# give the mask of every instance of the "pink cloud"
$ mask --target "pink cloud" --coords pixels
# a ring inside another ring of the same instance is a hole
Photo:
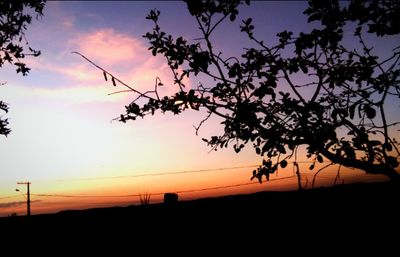
[[[119,31],[117,28],[100,28],[88,30],[83,30],[78,26],[77,17],[65,10],[56,2],[50,2],[47,15],[54,21],[46,24],[46,29],[38,25],[32,33],[38,45],[42,45],[42,55],[38,58],[29,58],[28,64],[32,69],[32,73],[43,74],[42,78],[52,78],[41,83],[43,88],[53,87],[60,88],[84,87],[85,91],[89,87],[110,86],[111,82],[104,81],[102,72],[77,55],[70,53],[77,50],[137,90],[146,91],[153,89],[156,77],[160,78],[166,87],[159,89],[165,94],[172,93],[177,90],[177,86],[173,85],[173,75],[167,64],[166,60],[161,56],[154,57],[148,49],[148,42],[139,35]],[[87,19],[96,20],[98,14],[86,13]],[[126,89],[122,87],[107,87],[110,92]],[[49,37],[50,34],[52,38],[51,43],[41,40]],[[54,86],[54,78],[60,82]],[[130,97],[129,93],[124,95]]]
[[[134,60],[135,63],[142,62],[146,60],[142,52],[147,52],[147,48],[142,41],[134,37],[124,34],[118,32],[113,29],[101,29],[92,32],[80,35],[69,42],[72,47],[77,47],[79,51],[94,60],[105,65],[121,65],[127,62],[131,64]]]
[[[72,54],[73,51],[77,51],[83,54],[98,64],[135,89],[143,92],[153,90],[156,77],[160,77],[165,87],[159,87],[159,96],[170,95],[177,91],[178,87],[173,84],[173,75],[164,58],[160,56],[154,57],[148,49],[146,42],[141,38],[119,32],[113,29],[99,29],[84,33],[76,31],[77,32],[70,34],[70,39],[66,40],[55,48],[63,50],[52,54],[45,52],[41,57],[30,62],[30,66],[40,72],[49,72],[59,77],[60,83],[55,90],[49,89],[35,90],[35,95],[43,95],[44,97],[58,95],[63,99],[71,99],[75,102],[91,102],[95,101],[104,102],[126,101],[135,97],[128,92],[123,94],[107,96],[108,93],[127,89],[122,86],[112,87],[111,81],[105,82],[101,71],[77,55]],[[189,80],[184,81],[189,86]],[[107,99],[103,100],[102,94]],[[73,31],[77,28],[69,28]]]
[[[130,35],[121,33],[112,29],[100,29],[85,34],[81,34],[69,41],[70,47],[74,48],[107,70],[111,72],[120,79],[136,89],[144,91],[153,89],[156,77],[160,77],[164,84],[169,86],[160,90],[167,94],[176,91],[177,87],[173,85],[173,75],[164,58],[160,56],[154,57],[149,50],[144,40]],[[76,74],[75,80],[79,77],[84,80],[87,78],[93,79],[93,70],[98,79],[103,77],[95,67],[89,67],[85,65],[75,66],[76,71],[65,69],[64,73],[73,76]],[[184,81],[189,87],[189,79]]]

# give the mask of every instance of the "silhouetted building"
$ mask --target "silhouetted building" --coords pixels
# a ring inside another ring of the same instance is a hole
[[[164,196],[164,204],[174,204],[178,202],[178,194],[174,193],[165,193]]]

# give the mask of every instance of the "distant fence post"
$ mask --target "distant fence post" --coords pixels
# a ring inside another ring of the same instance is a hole
[[[301,181],[301,177],[298,163],[296,162],[294,162],[294,166],[296,167],[296,172],[298,183],[298,190],[301,191],[302,189]]]

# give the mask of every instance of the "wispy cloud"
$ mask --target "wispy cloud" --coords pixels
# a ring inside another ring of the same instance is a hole
[[[57,89],[45,88],[41,88],[35,89],[31,92],[35,96],[47,97],[55,100],[73,103],[101,102],[118,102],[125,98],[125,96],[121,94],[113,96],[108,96],[109,93],[112,92],[109,88],[103,85],[99,85],[95,87],[91,86],[65,87]]]
[[[117,64],[116,65],[120,66],[126,63],[132,64],[133,63],[143,63],[147,58],[146,54],[147,50],[142,40],[136,38],[126,34],[120,33],[113,29],[107,28],[109,29],[102,29],[96,30],[90,33],[84,33],[79,35],[68,42],[71,47],[77,47],[79,51],[92,58],[98,62],[108,66]]]
[[[112,88],[106,86],[111,83],[104,81],[101,71],[91,65],[77,55],[72,55],[71,51],[78,51],[112,73],[120,79],[136,89],[143,91],[153,90],[156,77],[161,78],[164,84],[169,86],[160,89],[160,95],[169,94],[176,91],[177,87],[173,85],[172,74],[164,59],[160,57],[155,57],[148,51],[144,41],[131,35],[121,33],[113,29],[99,29],[90,32],[82,33],[77,32],[75,36],[66,42],[64,46],[59,48],[69,49],[58,54],[58,58],[44,58],[39,62],[33,63],[33,65],[43,71],[57,74],[62,76],[60,82],[63,86],[38,88],[34,90],[34,94],[53,97],[58,96],[66,100],[70,99],[74,102],[103,101],[117,101],[129,98],[131,94],[124,94],[110,97],[106,97],[108,93],[125,89],[127,89],[122,87]]]
[[[0,208],[19,207],[17,206],[26,205],[26,201],[14,201],[16,202],[12,202],[0,203]],[[35,200],[31,201],[31,203],[36,202],[40,202],[40,200]]]
[[[69,41],[69,48],[77,50],[130,85],[137,89],[146,91],[152,88],[156,77],[160,77],[166,84],[173,85],[172,74],[163,57],[156,57],[152,56],[145,41],[141,38],[119,32],[113,29],[100,29],[91,32],[81,34]],[[95,71],[97,78],[102,78],[101,73],[93,67],[89,67],[93,72],[87,70],[88,66],[76,66],[75,73],[64,69],[65,73],[73,76],[77,75],[84,79],[87,75],[90,79],[92,75],[88,75]]]
[[[35,41],[41,46],[42,54],[39,58],[30,58],[28,64],[32,69],[30,78],[37,76],[33,85],[30,80],[27,84],[15,83],[30,92],[23,94],[55,99],[68,103],[107,102],[119,102],[126,104],[136,96],[126,93],[108,96],[109,93],[124,90],[123,86],[112,87],[110,81],[104,81],[102,72],[77,55],[72,55],[73,50],[83,54],[101,66],[132,87],[143,92],[153,90],[156,78],[159,77],[166,86],[160,89],[159,95],[169,95],[179,90],[173,83],[173,75],[164,58],[160,56],[154,57],[148,49],[148,43],[141,36],[121,31],[117,28],[95,27],[88,29],[84,26],[77,26],[79,18],[64,10],[56,3],[52,3],[47,17],[53,17],[54,21],[44,29],[41,25],[34,28]],[[51,43],[45,40],[52,37]],[[92,14],[85,14],[94,19]],[[190,87],[188,79],[185,84]]]

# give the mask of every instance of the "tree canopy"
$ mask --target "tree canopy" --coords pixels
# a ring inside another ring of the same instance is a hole
[[[379,56],[372,45],[368,45],[367,37],[374,37],[377,42],[400,33],[400,2],[393,0],[356,0],[340,3],[336,0],[319,1],[311,0],[308,7],[304,12],[309,22],[316,25],[310,33],[305,31],[298,34],[285,30],[277,34],[277,45],[267,45],[258,34],[251,18],[242,20],[240,31],[248,36],[250,48],[245,48],[240,56],[224,56],[222,51],[215,46],[212,36],[223,21],[233,21],[237,18],[241,5],[250,4],[249,1],[231,0],[227,1],[201,0],[186,0],[187,8],[198,24],[202,37],[192,42],[180,36],[175,37],[163,31],[159,22],[160,11],[152,9],[146,18],[154,22],[154,29],[142,36],[148,40],[152,54],[164,56],[174,76],[174,83],[178,90],[176,94],[160,98],[157,89],[164,84],[157,79],[154,90],[142,92],[124,83],[100,66],[105,78],[110,77],[113,84],[123,84],[137,96],[126,108],[126,112],[118,118],[123,122],[145,117],[158,111],[178,114],[189,109],[204,110],[208,113],[197,129],[213,115],[221,117],[224,129],[220,134],[204,140],[214,149],[232,146],[237,153],[248,144],[252,145],[256,153],[264,158],[259,168],[252,173],[261,183],[263,176],[267,178],[280,167],[284,168],[291,158],[296,163],[299,147],[306,146],[306,156],[313,164],[308,168],[313,169],[316,162],[326,161],[348,167],[359,169],[372,174],[383,174],[393,179],[399,179],[398,169],[400,156],[398,138],[398,126],[400,121],[388,117],[387,110],[392,102],[399,103],[400,94],[399,75],[400,46],[391,49],[391,56]],[[213,84],[202,82],[195,88],[185,85],[184,78],[200,76],[212,78]],[[352,29],[354,45],[349,46],[344,39],[344,29]]]
[[[24,76],[28,74],[30,69],[22,60],[27,56],[32,56],[36,57],[40,55],[40,51],[31,48],[25,34],[27,27],[32,21],[32,15],[27,10],[33,9],[37,17],[42,16],[45,3],[45,0],[7,0],[0,2],[0,68],[7,63],[14,65],[17,73],[21,73]],[[4,135],[7,136],[11,130],[7,127],[8,123],[8,119],[4,119],[0,115],[0,135]],[[4,102],[0,100],[0,111],[8,113],[8,105]],[[5,85],[4,81],[0,85]]]

